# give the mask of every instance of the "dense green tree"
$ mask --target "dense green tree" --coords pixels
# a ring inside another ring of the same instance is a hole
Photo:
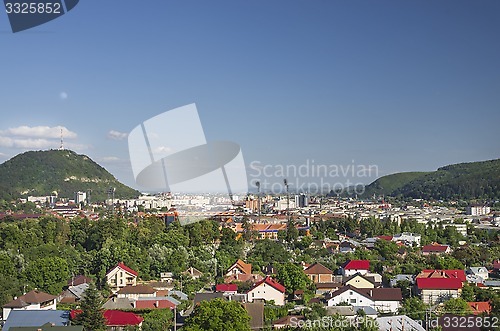
[[[49,256],[32,261],[25,270],[25,276],[34,286],[41,290],[55,295],[56,294],[60,293],[69,278],[68,264],[66,260],[56,256]]]
[[[450,299],[445,301],[442,309],[443,313],[449,313],[457,315],[465,315],[473,313],[470,307],[464,299],[460,298],[452,298]]]
[[[168,330],[173,324],[173,316],[174,318],[173,312],[169,309],[155,309],[150,312],[145,314],[142,316],[144,319],[141,330],[144,331],[153,331]]]
[[[105,331],[106,329],[105,319],[103,315],[103,311],[101,310],[102,302],[101,297],[94,284],[90,284],[89,288],[85,291],[85,295],[81,302],[81,308],[82,312],[78,315],[76,319],[75,324],[84,326],[84,331]]]
[[[201,302],[194,310],[191,316],[187,318],[184,328],[185,331],[224,331],[228,330],[239,331],[250,331],[249,323],[250,317],[247,312],[240,303],[233,301],[228,301],[218,298],[213,300]]]
[[[425,312],[428,307],[423,302],[420,298],[416,297],[411,297],[404,300],[402,305],[399,310],[399,313],[402,314],[406,315],[411,318],[417,320],[424,320],[425,316]]]
[[[302,267],[292,263],[288,262],[283,264],[278,265],[277,270],[276,280],[286,288],[286,293],[290,295],[294,293],[294,291],[299,290],[305,290],[313,288],[313,283],[309,278],[304,272]]]

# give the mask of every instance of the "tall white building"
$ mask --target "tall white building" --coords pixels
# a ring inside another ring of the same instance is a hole
[[[467,213],[468,215],[477,216],[489,214],[491,210],[489,206],[474,205],[472,206],[467,207]]]

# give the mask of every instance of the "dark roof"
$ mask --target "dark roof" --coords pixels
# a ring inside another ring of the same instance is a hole
[[[323,283],[319,283],[315,284],[316,288],[319,289],[339,288],[343,286],[343,284],[342,283],[334,282],[325,282]]]
[[[127,285],[118,291],[117,294],[153,294],[157,292],[155,289],[150,286],[146,285],[138,285],[134,286],[130,285]]]
[[[289,315],[279,318],[279,319],[272,322],[273,327],[276,326],[292,326],[292,321],[293,322],[296,322],[294,324],[301,320],[305,320],[305,318],[304,316],[296,315]]]
[[[332,271],[320,263],[316,262],[310,266],[306,269],[305,268],[304,273],[309,274],[329,274],[329,275],[333,274],[333,271]]]
[[[251,331],[252,330],[262,330],[264,326],[264,303],[262,302],[254,302],[250,303],[246,303],[242,305],[247,311],[251,318],[250,322],[249,322]]]
[[[92,281],[92,279],[83,275],[79,275],[69,279],[67,285],[70,286],[75,286],[80,285],[86,283],[86,284],[90,284]]]
[[[45,302],[53,300],[58,297],[37,290],[33,290],[29,292],[8,303],[3,306],[5,308],[22,308],[30,305],[31,304],[39,304]]]

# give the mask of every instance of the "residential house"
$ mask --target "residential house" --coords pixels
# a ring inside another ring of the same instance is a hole
[[[425,256],[432,254],[436,254],[439,255],[444,254],[448,254],[452,252],[451,247],[447,245],[443,245],[436,243],[431,243],[433,244],[423,246],[421,250],[421,254]]]
[[[141,316],[139,316],[134,313],[130,312],[126,312],[118,310],[105,310],[103,313],[105,321],[107,327],[107,331],[123,331],[128,329],[132,327],[141,328],[144,320]],[[72,310],[70,313],[71,319],[74,320],[81,312],[81,310]]]
[[[137,279],[138,273],[125,265],[121,262],[105,274],[107,284],[109,285],[111,289],[114,293],[128,285],[134,286],[137,285]]]
[[[25,327],[40,327],[44,326],[48,323],[55,326],[60,327],[64,326],[69,325],[69,318],[70,316],[69,311],[63,310],[12,310],[6,319],[5,323],[3,326],[2,331],[6,331],[13,330],[10,328]]]
[[[467,282],[466,281],[466,276],[464,270],[457,269],[443,270],[434,270],[430,269],[432,270],[422,270],[416,277],[416,279],[421,278],[453,278],[458,279],[463,283]]]
[[[468,302],[468,304],[472,311],[474,315],[489,314],[491,311],[491,302],[487,301],[488,302]]]
[[[57,296],[54,296],[47,293],[36,290],[33,290],[21,296],[16,298],[3,306],[3,320],[7,320],[11,312],[15,310],[56,310],[56,302]]]
[[[139,299],[137,298],[141,297],[156,297],[157,290],[147,285],[139,285],[131,286],[129,285],[119,290],[116,294],[117,298]]]
[[[417,278],[416,280],[417,288],[421,297],[422,301],[426,304],[434,304],[443,302],[451,298],[457,298],[460,296],[463,285],[462,281],[457,278]]]
[[[469,275],[472,275],[476,277],[480,277],[483,280],[487,280],[489,277],[489,272],[487,268],[483,267],[471,267],[465,272]]]
[[[237,293],[238,285],[236,284],[219,284],[217,285],[216,286],[216,292],[220,292],[228,294],[235,294]]]
[[[136,300],[135,300],[133,304],[135,309],[165,309],[167,308],[173,310],[177,305],[172,302],[172,298],[164,297],[141,297]]]
[[[318,283],[331,283],[333,280],[333,271],[332,271],[321,264],[322,263],[315,262],[315,263],[311,265],[307,268],[303,272],[311,279],[313,283],[317,284]]]
[[[400,307],[402,299],[401,289],[397,288],[384,288],[362,289],[349,285],[348,285],[326,296],[327,306],[333,306],[345,303],[356,307],[361,306],[368,306],[378,311],[385,313],[396,313]]]
[[[84,292],[88,289],[89,285],[88,283],[83,283],[74,286],[70,286],[59,295],[58,300],[61,303],[65,303],[65,304],[78,302],[79,301],[83,298],[84,294]]]
[[[338,249],[338,251],[341,253],[354,253],[357,247],[356,245],[349,241],[343,241],[339,244]]]
[[[275,304],[280,306],[285,304],[285,287],[277,282],[273,279],[268,276],[266,278],[259,282],[254,285],[247,293],[247,301],[250,302],[257,300],[274,301]]]
[[[238,259],[226,272],[225,276],[228,276],[242,274],[248,275],[252,274],[252,265],[246,263],[240,259]]]
[[[402,232],[404,233],[394,235],[391,240],[397,243],[401,243],[405,245],[406,246],[415,246],[419,247],[421,244],[421,235],[407,232]]]
[[[73,277],[69,280],[68,281],[67,286],[77,286],[83,284],[90,284],[92,281],[93,280],[89,277],[82,275],[78,275]]]
[[[389,280],[391,281],[389,282],[391,287],[396,287],[398,282],[401,281],[407,281],[411,284],[409,285],[414,285],[415,283],[415,276],[411,274],[398,274]]]
[[[161,272],[160,275],[160,281],[165,283],[172,284],[174,280],[174,274],[171,272]]]
[[[356,274],[346,278],[344,281],[344,285],[346,286],[350,285],[355,287],[358,288],[375,288],[375,284],[370,280],[366,277],[358,273]]]
[[[370,262],[367,260],[350,260],[346,262],[341,266],[341,272],[344,277],[349,277],[358,273],[362,275],[365,275],[369,270],[370,266]]]
[[[204,274],[198,270],[197,269],[193,267],[189,267],[186,271],[183,272],[184,275],[188,275],[192,277],[193,279],[197,279],[201,277]]]

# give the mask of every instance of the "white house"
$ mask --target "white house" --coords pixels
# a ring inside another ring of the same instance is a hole
[[[358,273],[362,275],[364,275],[368,273],[370,265],[370,262],[367,260],[349,260],[342,265],[341,270],[343,276],[345,277],[349,277],[354,275]]]
[[[470,267],[467,271],[466,273],[470,275],[473,275],[477,277],[481,277],[483,280],[487,280],[489,277],[489,273],[487,268],[483,267]]]
[[[330,294],[326,297],[327,301],[327,306],[334,306],[347,303],[348,304],[355,307],[364,306],[368,306],[378,311],[386,313],[387,312],[396,313],[400,307],[402,299],[401,289],[397,288],[383,288],[363,289],[348,285]]]
[[[109,285],[114,293],[128,285],[134,286],[137,285],[137,279],[138,273],[122,263],[120,263],[106,273],[106,281]]]
[[[457,278],[417,278],[416,281],[418,290],[422,300],[426,304],[434,304],[443,302],[451,298],[457,298],[460,296],[463,285],[461,280]]]
[[[133,286],[129,285],[125,287],[120,289],[116,294],[117,294],[117,298],[122,298],[137,299],[147,297],[156,297],[157,290],[156,290],[150,286],[146,285],[139,285]]]
[[[274,280],[269,276],[257,283],[247,292],[247,301],[252,302],[255,300],[262,300],[269,301],[273,300],[276,305],[285,305],[285,287]]]
[[[421,243],[421,235],[407,232],[402,232],[404,233],[394,235],[392,239],[392,241],[396,242],[400,242],[406,245],[411,246],[415,245],[415,246],[419,247]]]
[[[3,306],[3,320],[6,320],[12,310],[56,310],[56,300],[57,296],[54,296],[47,293],[36,290],[33,290],[21,296],[16,298],[12,301],[8,303]]]

